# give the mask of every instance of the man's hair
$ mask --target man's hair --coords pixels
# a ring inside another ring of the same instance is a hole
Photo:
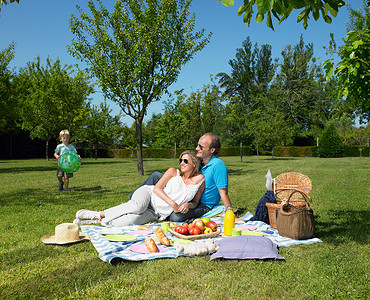
[[[215,148],[214,156],[218,154],[221,147],[221,144],[220,137],[216,134],[212,132],[210,132],[205,134],[206,135],[207,135],[212,138],[210,139],[212,140],[210,146],[210,148]]]
[[[69,131],[65,129],[66,130],[62,130],[59,134],[59,137],[60,139],[65,135],[69,137],[70,137],[70,135]]]

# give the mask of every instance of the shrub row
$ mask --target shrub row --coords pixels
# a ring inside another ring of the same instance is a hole
[[[318,157],[318,146],[287,146],[283,147],[274,147],[274,156],[279,157]],[[143,148],[143,158],[174,158],[178,158],[182,152],[189,149],[181,148],[176,148],[176,156],[174,149]],[[136,149],[98,149],[98,158],[136,158]],[[344,146],[344,151],[343,153],[344,157],[370,157],[370,147],[350,146]],[[218,156],[240,156],[240,147],[234,146],[236,147],[222,147]],[[83,149],[79,149],[78,152],[83,158],[95,158],[95,153],[94,149],[88,148]],[[243,156],[249,156],[254,154],[252,148],[248,146],[243,146]],[[262,151],[261,155],[271,156],[271,151]]]
[[[176,158],[184,151],[189,149],[185,148],[176,148],[176,155],[174,149],[165,149],[147,148],[143,148],[143,158]],[[100,156],[98,157],[131,158],[136,158],[136,149],[107,149],[107,156]],[[240,156],[240,147],[222,147],[220,151],[219,156]],[[249,156],[253,154],[252,148],[248,146],[244,146],[242,149],[243,156]]]
[[[300,147],[294,146],[288,146],[284,147],[274,147],[274,156],[281,157],[318,157],[319,155],[317,146],[304,146]],[[352,146],[344,146],[343,155],[345,157],[360,157],[358,156],[366,157],[370,156],[370,147]]]

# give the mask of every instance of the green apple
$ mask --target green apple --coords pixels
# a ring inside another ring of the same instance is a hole
[[[210,218],[208,217],[202,217],[201,219],[205,225],[210,221]]]

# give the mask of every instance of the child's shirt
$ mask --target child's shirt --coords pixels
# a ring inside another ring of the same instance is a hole
[[[56,149],[55,150],[56,153],[58,153],[58,155],[62,155],[66,152],[72,151],[71,152],[77,153],[77,151],[73,145],[72,144],[68,144],[67,146],[62,143],[62,144],[57,145]]]

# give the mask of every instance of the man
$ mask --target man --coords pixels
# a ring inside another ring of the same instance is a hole
[[[221,145],[219,136],[213,133],[206,133],[199,139],[197,147],[196,146],[197,155],[202,161],[201,173],[205,176],[205,189],[201,197],[199,202],[193,201],[184,204],[180,206],[178,212],[173,212],[169,217],[170,221],[178,222],[182,222],[188,219],[197,218],[211,210],[215,206],[219,204],[220,198],[226,208],[232,205],[228,195],[228,169],[222,160],[216,156],[221,148]],[[157,181],[161,178],[162,174],[158,172],[154,172],[143,184],[155,185]]]

